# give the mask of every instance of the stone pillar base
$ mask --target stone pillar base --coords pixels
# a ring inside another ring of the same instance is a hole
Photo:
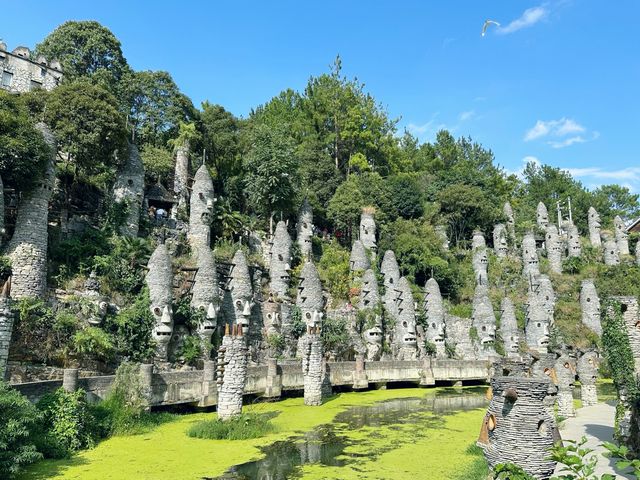
[[[572,392],[558,392],[557,398],[558,410],[558,415],[566,418],[575,417],[575,411],[573,405],[573,397]]]
[[[72,393],[78,390],[78,375],[79,377],[78,369],[74,368],[67,368],[69,369],[64,369],[63,374],[63,382],[62,386],[65,391]]]
[[[581,398],[583,406],[590,406],[598,404],[598,397],[596,387],[595,385],[581,385]]]
[[[431,363],[431,358],[424,358],[423,361],[423,365],[419,385],[424,387],[429,386],[435,386],[435,379],[432,368]]]

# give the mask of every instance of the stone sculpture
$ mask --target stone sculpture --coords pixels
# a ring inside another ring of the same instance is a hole
[[[535,238],[532,232],[527,232],[522,241],[522,251],[523,271],[523,275],[529,278],[539,275],[539,262]]]
[[[202,165],[197,171],[194,177],[190,199],[189,228],[187,236],[193,251],[196,252],[201,248],[209,249],[211,242],[211,228],[214,218],[214,208],[215,196],[212,179],[208,169],[206,165]]]
[[[298,213],[297,230],[297,242],[299,246],[302,258],[306,260],[310,258],[312,251],[313,223],[313,210],[306,197]]]
[[[270,260],[270,288],[273,293],[280,298],[286,298],[290,283],[291,257],[291,251],[292,241],[287,230],[287,224],[283,221],[279,221],[276,226],[272,241]]]
[[[36,126],[43,136],[47,144],[51,149],[51,157],[47,163],[44,175],[22,199],[19,204],[14,233],[7,247],[6,253],[11,260],[12,268],[12,293],[14,300],[26,297],[44,297],[47,289],[47,258],[48,236],[48,217],[49,203],[53,190],[55,179],[55,163],[56,141],[50,130],[46,125],[39,122]]]
[[[526,341],[529,349],[539,353],[547,353],[549,341],[549,332],[550,324],[548,315],[533,288],[530,288],[528,292],[526,317],[525,334]]]
[[[575,382],[576,370],[576,364],[575,359],[570,356],[564,351],[557,359],[555,363],[555,372],[557,380],[557,384],[558,390],[557,395],[558,415],[567,418],[575,416],[575,412],[573,404],[573,387]]]
[[[374,209],[370,207],[365,207],[361,213],[360,222],[360,240],[365,248],[373,252],[377,251],[376,229],[376,225],[373,217]]]
[[[498,258],[505,258],[508,254],[509,250],[508,237],[508,233],[507,229],[504,224],[495,224],[493,234],[494,249],[495,253]]]
[[[474,249],[472,255],[472,265],[477,285],[485,284],[484,285],[488,284],[488,258],[487,251],[486,247],[479,247]]]
[[[235,325],[230,328],[227,323],[225,334],[218,352],[217,379],[217,411],[219,419],[224,420],[239,416],[242,412],[243,396],[247,375],[248,353],[247,346],[242,335],[242,329],[239,325]]]
[[[486,248],[486,241],[484,235],[481,231],[477,230],[473,230],[472,243],[472,250],[475,250],[481,248]]]
[[[84,290],[80,296],[89,302],[81,307],[81,314],[90,326],[99,326],[106,316],[109,306],[109,301],[108,297],[101,295],[100,290],[101,285],[95,272],[93,270],[84,284]]]
[[[211,339],[217,327],[217,320],[220,307],[220,293],[216,266],[213,252],[208,248],[202,247],[197,254],[197,271],[194,280],[192,291],[191,307],[202,312],[201,320],[197,326],[197,333],[201,341],[203,359],[209,359],[211,348]]]
[[[473,300],[472,311],[472,328],[474,328],[477,335],[476,350],[476,358],[481,359],[487,359],[497,355],[494,348],[496,331],[496,319],[489,295],[488,286],[480,284],[476,286]]]
[[[397,295],[397,287],[400,276],[400,273],[394,252],[388,249],[384,254],[382,263],[380,268],[380,272],[383,276],[384,291],[383,302],[385,310],[390,317],[395,320],[397,319],[396,301]]]
[[[5,216],[4,193],[4,187],[3,182],[0,176],[0,244],[2,244],[2,241],[6,232],[5,227]]]
[[[577,362],[577,372],[580,383],[582,406],[590,406],[598,404],[598,396],[596,386],[598,371],[599,358],[597,352],[594,350],[589,350],[581,354]]]
[[[492,468],[498,464],[513,463],[537,479],[549,479],[554,472],[556,462],[550,460],[548,451],[560,437],[554,418],[549,412],[543,403],[549,387],[549,381],[544,379],[510,376],[506,377],[494,377],[491,382],[493,395],[482,425],[478,445],[483,449],[485,457]]]
[[[503,341],[505,356],[511,358],[520,358],[520,334],[517,323],[514,306],[510,298],[508,297],[504,297],[501,302],[500,335]]]
[[[368,256],[364,246],[360,240],[353,241],[349,264],[352,274],[361,273],[370,268],[370,260]]]
[[[588,211],[588,222],[589,234],[590,242],[593,247],[600,247],[602,243],[601,238],[601,221],[600,216],[594,207],[590,207]]]
[[[537,218],[537,226],[544,230],[548,226],[549,222],[549,218],[548,211],[546,206],[543,202],[539,202],[537,206],[536,214]]]
[[[513,210],[511,204],[508,202],[506,202],[503,207],[503,215],[506,221],[506,226],[509,237],[509,241],[514,243],[515,239],[515,219]]]
[[[552,283],[550,279],[547,275],[540,275],[533,281],[532,287],[538,298],[538,300],[542,307],[546,315],[549,325],[553,325],[555,316],[555,306],[556,298]]]
[[[175,218],[179,210],[180,211],[186,212],[187,205],[189,204],[189,171],[190,159],[189,161],[190,147],[188,140],[187,142],[177,148],[175,152],[176,160],[174,172],[174,193],[178,201],[175,209],[172,210],[172,214]]]
[[[581,282],[580,302],[582,314],[582,323],[587,327],[599,335],[602,335],[602,329],[600,317],[601,313],[601,306],[600,301],[593,279],[586,279]]]
[[[236,252],[231,262],[231,268],[229,281],[224,296],[224,311],[226,323],[232,325],[239,325],[242,329],[242,333],[246,335],[249,331],[250,324],[254,299],[252,283],[248,265],[244,253],[239,248]]]
[[[558,274],[562,274],[562,257],[563,245],[557,227],[553,224],[549,224],[547,227],[545,237],[545,246],[547,253],[547,257],[549,261],[549,266],[551,271]]]
[[[306,261],[301,271],[296,304],[301,312],[302,318],[308,328],[312,328],[320,330],[322,326],[322,320],[324,316],[324,307],[325,303],[322,290],[322,285],[316,267],[312,261]]]
[[[160,244],[156,248],[149,260],[147,268],[146,283],[149,289],[150,301],[150,310],[154,319],[154,326],[152,332],[152,337],[156,344],[155,356],[158,361],[165,362],[168,360],[168,346],[173,333],[172,287],[173,281],[173,275],[171,261],[166,245]]]
[[[113,189],[114,201],[118,203],[125,203],[127,207],[127,216],[125,222],[120,226],[119,231],[121,235],[132,237],[138,236],[140,214],[144,193],[144,167],[137,147],[134,143],[129,143],[128,158],[117,174]]]
[[[636,243],[635,250],[635,259],[636,265],[640,265],[640,241]]]
[[[573,222],[568,222],[566,226],[567,236],[567,241],[568,257],[580,257],[581,253],[581,248],[580,237],[578,229]]]
[[[438,358],[446,358],[445,337],[445,309],[439,286],[437,282],[434,278],[430,278],[426,283],[424,292],[423,310],[426,324],[425,331],[426,340],[435,346],[435,356]]]
[[[11,297],[11,278],[9,277],[4,283],[0,295],[0,381],[3,381],[5,377],[8,357],[14,319]]]
[[[455,358],[462,359],[475,359],[475,350],[470,336],[470,332],[472,325],[471,319],[462,318],[449,314],[445,314],[445,325],[446,343],[455,353]]]
[[[397,287],[398,293],[396,301],[397,321],[394,334],[394,346],[396,359],[401,360],[415,360],[417,356],[416,322],[415,321],[415,309],[413,296],[409,282],[405,277],[400,277]]]
[[[318,327],[308,327],[308,332],[301,338],[302,348],[302,366],[304,389],[304,405],[317,406],[322,405],[323,395],[323,385],[325,374],[325,366],[320,335]]]
[[[619,215],[614,218],[614,224],[615,240],[617,245],[618,255],[628,255],[630,254],[628,242],[628,235],[626,231],[626,227],[624,222]]]
[[[361,312],[366,312],[366,322],[363,328],[363,335],[366,346],[366,360],[369,361],[379,360],[382,352],[382,318],[380,314],[380,300],[376,276],[373,270],[367,269],[362,277],[362,285],[358,307]]]
[[[603,234],[604,238],[603,248],[604,254],[603,256],[605,265],[610,266],[620,265],[620,258],[618,250],[618,245],[614,238],[613,238],[608,234]]]

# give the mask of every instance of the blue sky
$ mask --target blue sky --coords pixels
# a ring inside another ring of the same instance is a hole
[[[122,42],[124,54],[134,69],[167,70],[196,105],[207,99],[241,116],[286,88],[302,89],[310,75],[324,73],[337,54],[341,54],[345,74],[358,77],[399,123],[423,140],[431,140],[439,128],[447,128],[457,136],[468,135],[495,151],[496,161],[510,171],[518,171],[528,158],[568,169],[589,188],[605,183],[621,183],[640,193],[640,170],[638,138],[640,131],[640,3],[636,0],[475,1],[353,1],[203,2],[187,1],[23,1],[5,3],[0,14],[0,35],[11,49],[19,44],[33,46],[64,20],[96,19],[111,29]],[[480,34],[485,18],[499,22],[501,27],[490,26],[484,38]]]

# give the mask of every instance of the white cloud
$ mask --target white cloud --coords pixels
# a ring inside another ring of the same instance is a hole
[[[528,141],[545,136],[550,132],[550,122],[546,122],[538,120],[534,126],[534,127],[527,131],[524,138],[525,141]]]
[[[601,179],[603,183],[614,181],[636,182],[640,182],[640,167],[631,167],[615,170],[606,170],[599,167],[588,167],[584,168],[569,168],[565,169],[568,173],[577,178],[586,178]]]
[[[476,114],[475,110],[471,110],[469,111],[465,111],[460,113],[459,118],[460,121],[465,121],[470,120],[476,116]]]
[[[542,4],[541,6],[530,8],[524,11],[520,17],[512,21],[504,27],[500,27],[497,29],[497,33],[502,34],[509,34],[536,24],[545,18],[546,18],[549,12]]]
[[[572,119],[564,117],[558,120],[550,120],[548,121],[538,120],[534,126],[525,133],[524,140],[526,142],[547,137],[555,137],[555,139],[549,139],[546,143],[555,149],[564,148],[579,143],[583,143],[597,139],[599,136],[599,132],[595,131],[588,134],[587,128]]]
[[[581,133],[585,131],[585,127],[584,127],[571,119],[562,119],[561,122],[556,131],[557,136],[561,136],[576,133]]]
[[[565,139],[561,141],[550,141],[547,143],[555,149],[564,148],[570,146],[577,143],[584,143],[588,140],[581,136],[570,137]]]

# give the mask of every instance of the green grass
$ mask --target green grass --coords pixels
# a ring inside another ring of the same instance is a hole
[[[488,478],[489,472],[489,468],[484,456],[482,449],[474,443],[467,446],[466,453],[474,459],[466,466],[464,471],[458,473],[452,480],[484,480]]]
[[[262,437],[274,430],[274,426],[270,421],[271,416],[266,414],[244,413],[237,417],[225,421],[218,419],[200,421],[189,428],[187,435],[194,438],[224,440],[244,440],[258,438]]]

